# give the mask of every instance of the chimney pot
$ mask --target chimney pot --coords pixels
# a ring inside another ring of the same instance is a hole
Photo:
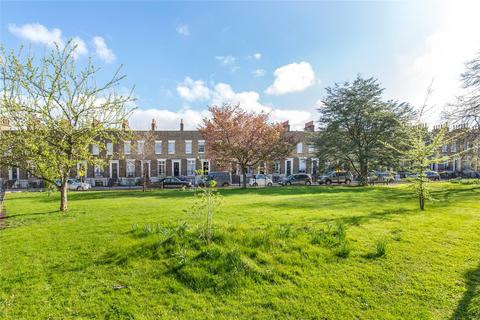
[[[154,131],[158,128],[157,127],[156,121],[153,117],[152,119],[151,126],[151,130]]]
[[[184,129],[183,119],[181,119],[180,126],[180,131],[183,131]]]
[[[305,123],[304,131],[314,132],[315,130],[314,122],[312,121],[308,121],[310,122]]]

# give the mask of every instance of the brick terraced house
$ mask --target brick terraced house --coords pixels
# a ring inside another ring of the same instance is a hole
[[[150,130],[137,130],[133,132],[131,141],[125,141],[121,144],[114,144],[107,142],[101,153],[96,145],[91,146],[91,153],[107,159],[104,167],[87,165],[86,163],[78,163],[71,176],[90,183],[94,186],[131,185],[138,184],[142,177],[146,175],[151,178],[169,176],[176,176],[193,180],[196,170],[202,170],[206,173],[220,170],[205,152],[205,142],[199,132],[195,130],[184,130],[183,120],[180,124],[179,130],[157,130],[156,123],[153,119]],[[320,164],[314,147],[308,143],[308,133],[314,132],[315,128],[313,121],[306,123],[303,131],[290,131],[288,120],[283,123],[289,134],[294,136],[297,143],[291,155],[285,159],[278,160],[266,167],[249,168],[248,176],[259,173],[271,173],[275,180],[291,174],[304,172],[316,176],[325,170],[325,164]],[[476,171],[480,170],[478,139],[480,135],[480,128],[476,127],[468,130],[467,134],[448,145],[443,146],[439,153],[452,157],[449,161],[432,165],[431,170],[456,174],[467,171]],[[0,185],[6,185],[10,188],[25,188],[40,185],[40,181],[19,168],[0,167]],[[449,134],[456,134],[461,130],[468,129],[463,125],[457,125],[450,129]],[[9,130],[8,121],[0,120],[0,130]],[[231,173],[236,176],[241,174],[237,168],[230,168]],[[435,126],[432,130],[438,130],[441,126]]]
[[[106,159],[106,163],[104,167],[88,165],[80,162],[72,173],[72,178],[77,178],[90,183],[94,186],[127,185],[136,185],[143,176],[155,177],[174,176],[194,179],[196,169],[206,172],[222,170],[205,154],[205,141],[197,130],[184,130],[184,125],[182,120],[178,130],[157,130],[156,123],[153,119],[150,130],[134,130],[130,141],[125,141],[121,144],[114,144],[107,142],[101,152],[95,144],[90,147],[92,153]],[[308,142],[308,132],[314,132],[314,121],[306,122],[304,131],[290,131],[288,121],[283,124],[289,132],[298,142],[289,158],[276,161],[267,168],[250,168],[249,175],[264,172],[269,173],[278,178],[300,172],[306,172],[314,175],[318,175],[318,161],[315,157],[315,150]],[[25,188],[39,183],[38,179],[28,176],[27,172],[18,168],[2,167],[0,173],[0,178],[3,182],[8,181],[8,187]],[[232,175],[239,175],[237,168],[231,168]],[[8,130],[8,123],[3,125],[3,130]]]

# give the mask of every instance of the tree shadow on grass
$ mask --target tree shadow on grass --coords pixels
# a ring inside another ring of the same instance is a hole
[[[478,267],[467,272],[465,275],[467,290],[458,304],[456,309],[454,313],[450,319],[455,320],[480,319],[480,264]]]

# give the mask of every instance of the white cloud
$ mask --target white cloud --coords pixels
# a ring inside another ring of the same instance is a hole
[[[441,26],[426,38],[423,47],[415,54],[404,52],[397,57],[396,66],[399,77],[391,79],[392,83],[387,85],[387,93],[398,99],[408,101],[417,107],[422,106],[429,85],[434,78],[433,92],[429,99],[428,104],[436,106],[425,120],[435,122],[440,119],[440,114],[445,104],[452,101],[456,95],[460,93],[460,75],[464,70],[466,61],[471,60],[480,48],[480,36],[478,20],[478,12],[480,12],[480,1],[472,2],[444,2]]]
[[[195,130],[201,122],[203,118],[209,116],[209,112],[206,110],[198,111],[186,108],[176,112],[165,109],[152,109],[154,108],[145,110],[139,109],[134,111],[129,120],[130,128],[137,130],[145,130],[150,128],[152,119],[156,119],[157,123],[157,128],[160,130],[179,130],[181,118],[184,121],[184,130]]]
[[[235,64],[235,63],[237,60],[237,58],[230,55],[226,55],[228,56],[218,56],[214,57],[223,65],[226,66]]]
[[[249,111],[260,112],[267,112],[271,111],[271,107],[261,104],[259,100],[260,96],[257,92],[253,91],[235,92],[229,84],[223,83],[219,83],[215,85],[212,95],[212,104],[220,105],[223,103],[239,104],[244,109]]]
[[[25,24],[21,26],[18,26],[14,24],[9,24],[8,28],[11,33],[20,38],[30,41],[34,43],[39,43],[50,46],[56,44],[63,48],[64,44],[62,40],[62,33],[60,29],[56,28],[49,30],[44,26],[38,23],[33,23],[31,24]]]
[[[276,69],[274,73],[275,77],[275,81],[271,86],[267,88],[266,93],[273,95],[280,95],[293,92],[299,92],[304,90],[315,83],[315,77],[314,72],[309,63],[305,62],[298,63],[292,63],[281,67]]]
[[[100,59],[107,63],[112,63],[115,61],[116,57],[112,50],[108,48],[107,44],[103,38],[99,36],[94,36],[93,41],[95,47],[96,53]]]
[[[88,50],[86,44],[82,39],[78,37],[74,37],[72,40],[72,45],[75,46],[76,46],[74,51],[73,54],[74,58],[76,58],[81,55],[85,55],[88,54]]]
[[[176,29],[177,33],[184,36],[188,36],[190,35],[189,26],[184,24],[185,25],[179,25]]]
[[[210,90],[205,84],[202,80],[194,80],[187,76],[182,83],[177,86],[177,91],[180,96],[187,101],[206,100],[210,98]]]
[[[242,109],[253,112],[264,112],[270,114],[270,120],[276,122],[281,122],[289,120],[292,130],[302,130],[304,127],[304,123],[313,119],[312,113],[307,110],[296,110],[275,108],[267,104],[263,104],[260,100],[260,94],[255,91],[248,91],[236,92],[228,83],[218,83],[210,88],[201,80],[194,80],[187,76],[182,83],[177,86],[177,91],[181,97],[187,101],[208,100],[209,105],[222,105],[223,103],[240,104]],[[187,120],[185,126],[191,129],[196,128],[203,118],[209,116],[208,110],[203,110],[199,111],[186,108],[176,112],[165,110],[152,109],[146,110],[136,110],[131,120],[133,128],[144,129],[149,127],[152,118],[156,118],[159,128],[170,129],[178,129],[178,124],[181,119]]]
[[[260,53],[255,53],[252,55],[247,57],[250,59],[259,60],[262,58],[262,54]]]
[[[263,77],[265,74],[265,70],[263,69],[256,69],[253,73],[254,76],[257,77]]]

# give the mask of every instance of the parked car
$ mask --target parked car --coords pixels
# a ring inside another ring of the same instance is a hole
[[[252,186],[256,187],[257,186],[267,186],[269,187],[273,185],[273,181],[267,175],[263,174],[257,174],[252,177],[249,182],[249,185]]]
[[[198,181],[198,185],[202,187],[209,184],[206,183],[213,180],[215,181],[217,186],[227,187],[231,185],[232,183],[232,178],[230,172],[226,171],[224,172],[210,172],[203,178]]]
[[[353,175],[350,172],[344,171],[335,172],[337,171],[331,171],[331,172],[324,175],[321,175],[318,180],[319,184],[324,184],[329,185],[333,183],[337,183],[339,184],[343,183],[347,184],[351,184],[351,183],[353,179]]]
[[[282,186],[297,185],[311,185],[312,181],[311,175],[303,173],[297,173],[299,174],[294,174],[287,177],[281,180],[280,183]]]
[[[83,191],[91,189],[91,184],[83,182],[77,179],[76,179],[71,178],[67,179],[67,187],[70,191],[71,190]],[[59,187],[61,184],[60,180],[57,180],[56,183]]]
[[[432,171],[426,171],[425,173],[430,180],[438,181],[440,180],[440,176],[438,172]]]
[[[157,183],[165,188],[179,188],[186,187],[188,188],[192,186],[192,185],[190,182],[181,180],[176,177],[167,177],[160,179]]]
[[[386,172],[375,171],[370,173],[368,179],[370,184],[371,183],[391,183],[395,182],[395,178],[391,173],[387,172]]]
[[[428,179],[435,181],[439,181],[440,179],[440,174],[438,172],[432,171],[425,171],[424,173]],[[416,174],[412,174],[407,177],[408,178],[416,178],[419,176]]]

